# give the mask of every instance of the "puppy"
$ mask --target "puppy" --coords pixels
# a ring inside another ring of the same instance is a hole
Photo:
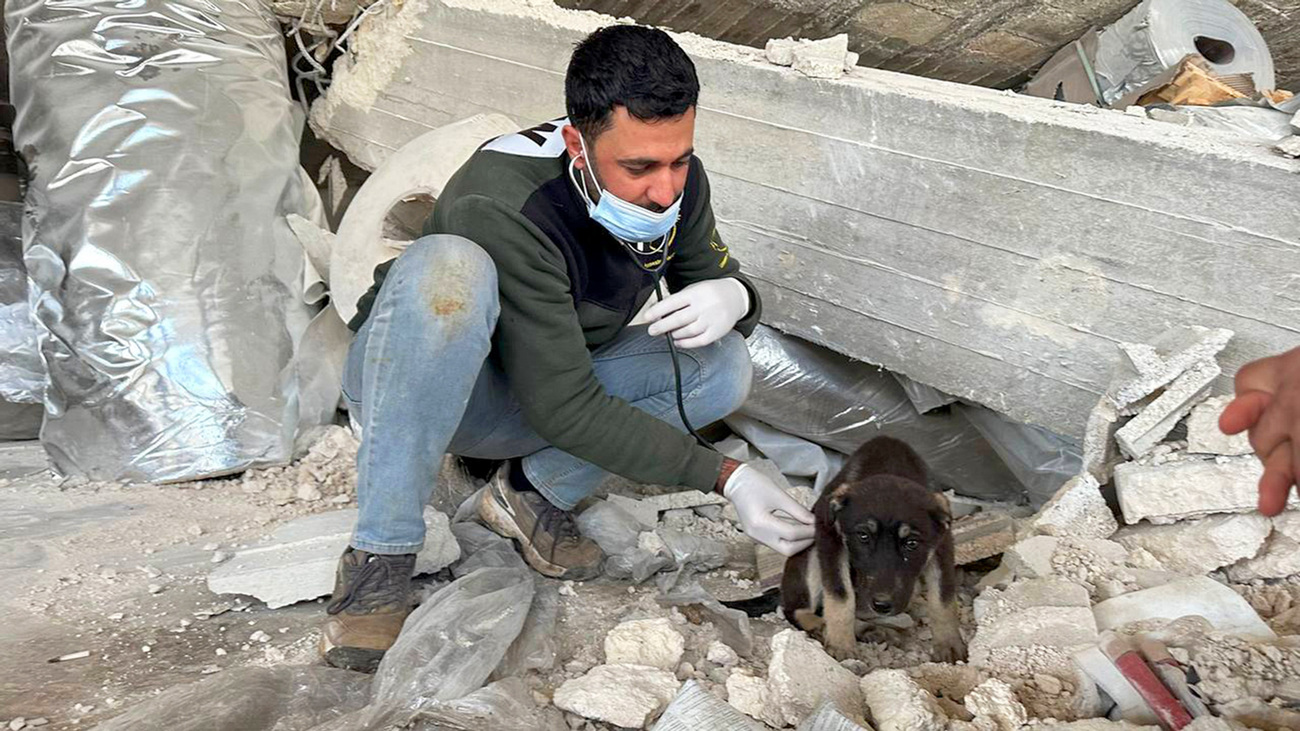
[[[936,661],[953,662],[967,657],[959,628],[951,517],[946,497],[928,490],[926,464],[907,444],[892,438],[878,436],[853,454],[813,507],[816,531],[814,545],[786,561],[780,590],[785,618],[807,632],[822,630],[825,647],[838,660],[856,655],[856,619],[880,615],[894,615],[907,610],[917,580],[923,573],[928,587],[929,620],[935,644],[933,655]]]

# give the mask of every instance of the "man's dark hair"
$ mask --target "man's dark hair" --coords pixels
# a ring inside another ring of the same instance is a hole
[[[698,103],[699,83],[693,63],[683,50],[663,30],[635,25],[615,25],[599,29],[577,44],[570,60],[565,81],[566,106],[569,119],[590,143],[612,124],[611,115],[616,106],[625,106],[629,114],[640,120],[649,121],[680,116]]]

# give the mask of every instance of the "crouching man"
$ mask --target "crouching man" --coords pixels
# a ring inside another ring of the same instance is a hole
[[[377,268],[373,287],[360,301],[344,378],[344,395],[363,429],[358,462],[359,520],[340,566],[321,641],[326,661],[340,667],[371,670],[396,638],[411,607],[410,578],[426,530],[421,513],[434,488],[443,453],[504,461],[484,491],[478,514],[491,529],[515,541],[528,564],[545,576],[579,580],[597,575],[603,557],[599,548],[579,533],[570,511],[611,473],[642,482],[718,491],[733,503],[747,535],[789,556],[811,544],[813,517],[762,474],[701,446],[687,435],[678,411],[669,335],[679,350],[684,408],[692,424],[703,425],[725,417],[741,406],[750,387],[751,365],[744,339],[759,321],[760,298],[716,233],[706,173],[692,149],[699,85],[693,63],[666,33],[645,27],[615,26],[596,31],[576,47],[566,75],[566,118],[489,141],[450,180],[420,238],[396,259]],[[671,294],[647,310],[648,325],[628,326],[663,277]]]

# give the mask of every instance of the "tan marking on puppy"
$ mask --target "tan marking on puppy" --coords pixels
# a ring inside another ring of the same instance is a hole
[[[806,608],[797,610],[794,612],[794,620],[797,626],[806,632],[813,633],[821,631],[824,626],[824,620],[817,614],[815,610]]]
[[[837,597],[828,591],[823,598],[824,609],[823,613],[826,631],[825,642],[827,651],[835,658],[841,660],[848,659],[856,656],[856,597],[850,578],[850,570],[847,552],[841,552],[839,564],[843,586],[847,589],[844,597]]]
[[[933,659],[937,662],[951,663],[966,659],[967,655],[965,643],[960,632],[959,612],[955,595],[946,600],[943,598],[944,570],[942,559],[936,552],[929,560],[925,568],[924,578],[927,585],[927,602],[929,622],[933,638]]]

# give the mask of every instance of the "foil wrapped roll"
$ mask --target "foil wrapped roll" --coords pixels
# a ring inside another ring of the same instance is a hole
[[[286,213],[302,211],[305,192],[298,173],[298,139],[280,30],[268,6],[255,0],[133,0],[9,0],[6,10],[16,121],[15,146],[31,170],[24,225],[24,260],[33,290],[30,296],[48,376],[42,439],[58,470],[96,479],[165,482],[225,474],[289,458],[299,425],[296,353],[314,309],[302,303],[304,256],[285,220]]]

